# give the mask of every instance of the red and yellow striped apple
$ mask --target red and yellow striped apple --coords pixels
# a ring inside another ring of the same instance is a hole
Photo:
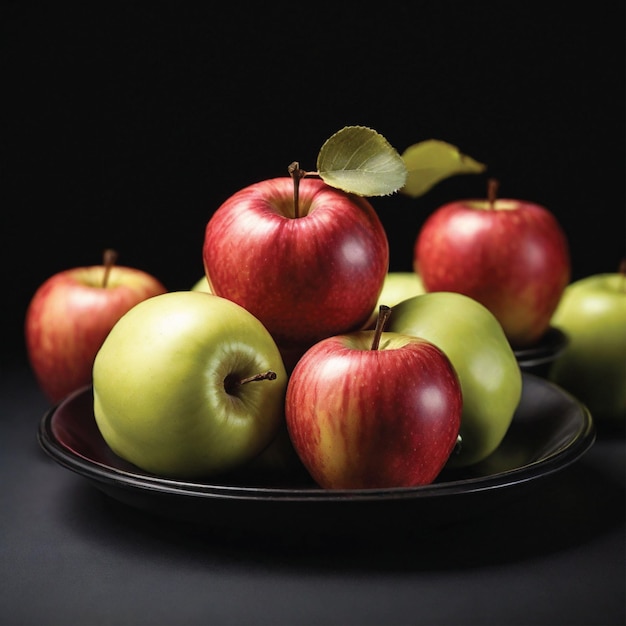
[[[264,324],[282,349],[301,353],[322,338],[362,328],[367,322],[376,304],[388,269],[389,249],[386,233],[372,205],[364,198],[331,187],[319,179],[286,177],[260,181],[237,192],[221,205],[207,223],[203,248],[204,266],[212,291],[243,306]]]
[[[375,330],[365,330],[324,339],[309,349],[296,364],[288,382],[285,406],[287,426],[293,445],[303,464],[317,484],[326,489],[356,489],[418,486],[433,482],[454,450],[461,422],[462,394],[457,374],[444,352],[427,340],[390,332],[380,332],[380,327]]]
[[[122,315],[139,302],[167,291],[162,283],[153,276],[141,270],[113,264],[114,258],[107,253],[105,261],[102,265],[78,267],[62,271],[50,277],[35,291],[26,313],[25,326],[25,339],[30,364],[41,389],[52,403],[57,403],[69,393],[91,382],[94,358],[109,332]]]

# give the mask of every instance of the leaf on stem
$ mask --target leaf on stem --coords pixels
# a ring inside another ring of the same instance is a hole
[[[448,143],[438,140],[426,140],[409,146],[401,156],[407,169],[407,176],[406,183],[401,190],[403,194],[413,197],[418,197],[423,195],[443,179],[460,174],[478,174],[485,171],[486,166],[470,157],[461,153],[458,148]]]
[[[317,160],[317,173],[328,185],[362,196],[379,196],[390,195],[403,187],[407,177],[406,167],[401,156],[382,135],[369,128],[361,126],[347,126],[331,136],[321,147]]]

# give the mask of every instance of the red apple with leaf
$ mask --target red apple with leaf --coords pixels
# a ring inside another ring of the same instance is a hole
[[[554,215],[544,207],[531,202],[514,199],[496,198],[497,182],[490,180],[488,198],[456,201],[441,206],[428,217],[417,236],[414,249],[414,268],[420,275],[427,291],[448,291],[461,293],[473,298],[488,308],[500,322],[512,346],[518,348],[530,346],[538,342],[550,326],[551,318],[569,281],[571,271],[568,244],[565,234]]]
[[[107,249],[102,265],[78,267],[62,271],[50,277],[38,288],[30,301],[25,320],[25,338],[29,361],[41,389],[52,403],[57,403],[72,391],[91,383],[93,363],[97,352],[115,323],[133,306],[150,297],[166,292],[164,285],[153,276],[139,269],[115,265],[116,253]]]
[[[398,172],[390,178],[389,168],[380,178],[359,176],[335,160],[339,152],[334,149],[337,138],[324,145],[318,158],[318,172],[310,173],[303,170],[294,162],[289,169],[290,176],[264,180],[240,190],[222,204],[207,223],[203,249],[204,266],[212,292],[231,300],[246,308],[266,326],[282,350],[298,357],[306,348],[325,337],[358,329],[366,324],[376,303],[388,270],[389,248],[385,230],[373,207],[364,195],[389,193],[403,184],[405,171],[401,158],[379,134],[359,126],[356,139],[348,134],[341,135],[357,146],[356,152],[368,143],[362,138],[375,140],[357,161],[370,162],[378,157],[381,150]],[[333,186],[345,184],[345,178],[359,190],[361,195]],[[307,178],[312,174],[328,177],[334,185],[319,178]]]
[[[262,181],[237,192],[217,210],[207,225],[203,254],[207,274],[214,293],[238,303],[262,321],[281,346],[310,345],[327,336],[360,328],[364,325],[375,305],[388,269],[389,251],[386,233],[371,204],[365,199],[331,187],[319,179],[299,179],[297,175]]]
[[[429,484],[435,480],[455,448],[461,422],[462,394],[457,374],[444,352],[427,340],[402,334],[383,331],[390,309],[382,306],[376,330],[367,330],[326,338],[309,349],[297,363],[288,381],[285,408],[286,421],[291,440],[301,461],[317,484],[326,489],[358,489],[408,487]]]
[[[294,162],[290,167],[290,176],[264,180],[240,190],[222,204],[207,223],[203,249],[204,267],[212,292],[236,302],[251,312],[264,323],[290,361],[295,362],[306,348],[323,338],[360,329],[367,324],[375,308],[388,271],[389,251],[387,237],[379,217],[366,196],[389,195],[417,178],[430,179],[434,174],[437,180],[458,171],[458,163],[444,159],[435,173],[409,172],[404,160],[381,135],[365,126],[345,127],[325,142],[319,152],[316,172],[305,172]]]

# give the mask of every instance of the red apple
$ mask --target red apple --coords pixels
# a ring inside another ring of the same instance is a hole
[[[288,381],[285,408],[286,423],[294,447],[303,464],[317,484],[326,489],[388,488],[417,486],[432,483],[446,463],[455,447],[460,427],[462,406],[462,392],[457,374],[444,352],[427,340],[397,333],[383,332],[378,328],[326,338],[309,349],[297,363]]]
[[[501,324],[510,343],[516,348],[530,346],[537,342],[548,329],[552,316],[569,281],[571,269],[567,239],[558,221],[545,207],[524,200],[495,198],[495,182],[491,181],[488,199],[462,200],[443,205],[428,217],[417,236],[414,249],[414,269],[420,272],[426,291],[448,291],[462,293],[480,302],[493,313]]]
[[[322,338],[358,329],[366,324],[376,303],[388,269],[389,249],[386,233],[374,209],[366,199],[332,187],[318,179],[293,176],[264,180],[240,190],[224,202],[213,215],[206,226],[203,254],[205,270],[213,292],[243,306],[260,320],[270,332],[282,351],[300,355],[307,348]]]
[[[80,387],[91,383],[93,364],[96,354],[113,326],[128,310],[141,301],[166,291],[165,287],[154,277],[139,269],[112,265],[112,258],[106,254],[107,259],[103,265],[79,267],[62,271],[48,278],[35,292],[27,309],[25,321],[25,340],[30,363],[41,389],[52,403],[57,403],[69,393]]]

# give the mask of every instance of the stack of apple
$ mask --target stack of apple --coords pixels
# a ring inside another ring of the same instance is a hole
[[[485,307],[460,294],[432,294],[398,307],[389,322],[390,307],[382,305],[375,329],[365,329],[379,303],[388,270],[389,246],[385,230],[370,202],[362,196],[308,175],[295,166],[289,176],[263,181],[238,191],[215,212],[207,224],[203,252],[207,283],[201,289],[148,295],[128,309],[104,334],[92,368],[95,419],[104,439],[117,455],[154,474],[187,478],[220,474],[291,453],[322,488],[372,488],[412,486],[432,483],[447,463],[468,464],[484,458],[498,445],[511,420],[521,394],[521,374],[501,327]],[[480,380],[478,362],[495,376],[488,386]],[[366,185],[377,185],[368,154]],[[327,172],[331,179],[345,173],[340,166]],[[394,169],[384,157],[385,177]],[[38,345],[32,344],[31,355],[35,361]]]
[[[484,306],[460,294],[430,294],[409,300],[395,308],[390,319],[380,315],[376,329],[363,330],[380,295],[388,270],[387,236],[370,202],[332,187],[317,179],[304,179],[297,185],[299,206],[294,210],[294,179],[286,177],[256,183],[233,195],[213,214],[206,227],[203,255],[211,294],[195,290],[163,294],[136,305],[112,329],[96,358],[93,371],[95,417],[103,437],[118,455],[155,474],[183,477],[210,475],[238,469],[269,448],[286,425],[289,445],[317,484],[326,488],[373,488],[423,485],[432,482],[448,462],[463,464],[478,462],[497,447],[511,420],[521,394],[521,373],[500,325]],[[292,369],[285,368],[285,352],[298,354]]]
[[[279,467],[287,473],[303,466],[317,484],[328,489],[401,487],[427,484],[435,480],[445,466],[462,467],[481,461],[499,447],[521,398],[522,376],[512,348],[512,333],[519,329],[520,342],[535,340],[539,323],[520,320],[538,307],[513,305],[512,331],[504,323],[507,311],[449,284],[442,290],[431,279],[427,264],[429,253],[420,255],[420,268],[426,268],[405,296],[391,293],[388,238],[376,213],[366,197],[305,174],[295,166],[289,176],[262,181],[238,191],[216,211],[207,224],[202,252],[206,275],[188,291],[156,294],[133,305],[107,332],[93,363],[94,418],[106,442],[119,456],[154,474],[184,478],[205,477],[245,468]],[[512,224],[508,237],[527,243],[525,224],[546,223],[544,212],[506,202],[500,207],[472,206],[472,212]],[[518,282],[514,285],[536,304],[561,286],[562,277],[538,299]],[[495,255],[485,267],[489,276],[498,271]],[[538,262],[533,271],[537,276],[546,266]]]

